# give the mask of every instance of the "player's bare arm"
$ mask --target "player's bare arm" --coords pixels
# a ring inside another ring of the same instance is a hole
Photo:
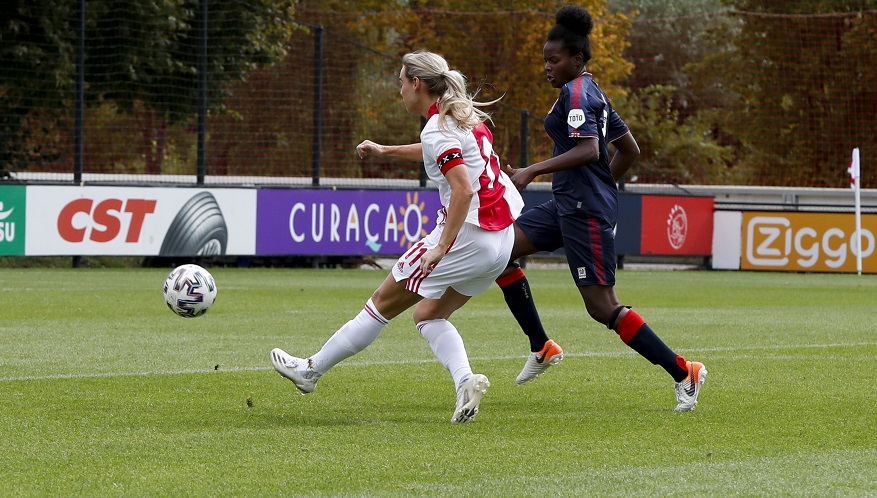
[[[590,138],[578,139],[575,147],[564,153],[541,162],[519,169],[506,167],[505,171],[519,191],[525,189],[536,177],[558,171],[577,168],[599,159],[599,145],[597,137]]]
[[[445,225],[438,245],[425,253],[421,259],[421,269],[425,274],[429,274],[447,252],[465,222],[474,192],[472,188],[471,181],[467,169],[463,163],[451,168],[445,175],[451,187],[451,193]]]
[[[616,182],[620,180],[626,173],[640,154],[640,149],[632,134],[628,131],[627,133],[611,142],[616,149],[616,153],[613,156],[609,165],[611,173]]]
[[[422,145],[419,143],[400,145],[387,145],[379,144],[369,140],[365,140],[356,147],[357,153],[361,159],[371,156],[382,157],[387,157],[409,161],[418,162],[422,161]]]

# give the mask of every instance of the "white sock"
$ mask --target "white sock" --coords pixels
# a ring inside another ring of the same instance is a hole
[[[347,358],[354,355],[368,347],[378,336],[389,322],[376,309],[370,298],[361,312],[333,334],[319,351],[310,357],[311,368],[322,375],[338,363]]]
[[[457,389],[470,376],[472,372],[462,338],[454,325],[444,319],[422,321],[417,324],[417,328],[429,344],[436,357],[450,373]]]

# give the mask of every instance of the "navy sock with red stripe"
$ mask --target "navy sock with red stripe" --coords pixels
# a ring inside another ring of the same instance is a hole
[[[680,382],[686,378],[688,374],[684,359],[672,351],[652,330],[638,313],[629,309],[615,329],[623,342],[653,364],[660,365],[673,377],[676,382]]]
[[[540,352],[549,338],[545,332],[533,299],[526,276],[521,269],[517,268],[515,272],[495,280],[502,290],[506,302],[511,312],[530,341],[530,350],[534,352]]]

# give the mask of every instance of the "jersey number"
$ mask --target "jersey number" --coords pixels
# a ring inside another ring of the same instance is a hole
[[[418,261],[428,250],[424,245],[424,241],[419,241],[407,251],[403,257],[407,262],[409,266],[414,266]]]
[[[486,186],[489,189],[493,189],[500,170],[499,159],[498,155],[492,150],[492,144],[486,135],[482,135],[480,142],[480,150],[482,157],[485,161],[485,174],[488,178],[488,182]]]

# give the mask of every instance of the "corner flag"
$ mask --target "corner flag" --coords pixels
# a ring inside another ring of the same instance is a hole
[[[851,183],[850,187],[855,190],[858,186],[860,177],[860,162],[859,149],[854,147],[852,154],[852,158],[850,166],[847,170],[851,177]]]
[[[859,148],[854,148],[852,152],[852,159],[848,171],[851,177],[851,187],[855,193],[855,216],[856,234],[855,232],[856,247],[855,251],[857,259],[857,271],[858,275],[862,275],[862,240],[861,217],[860,184],[860,161]]]

